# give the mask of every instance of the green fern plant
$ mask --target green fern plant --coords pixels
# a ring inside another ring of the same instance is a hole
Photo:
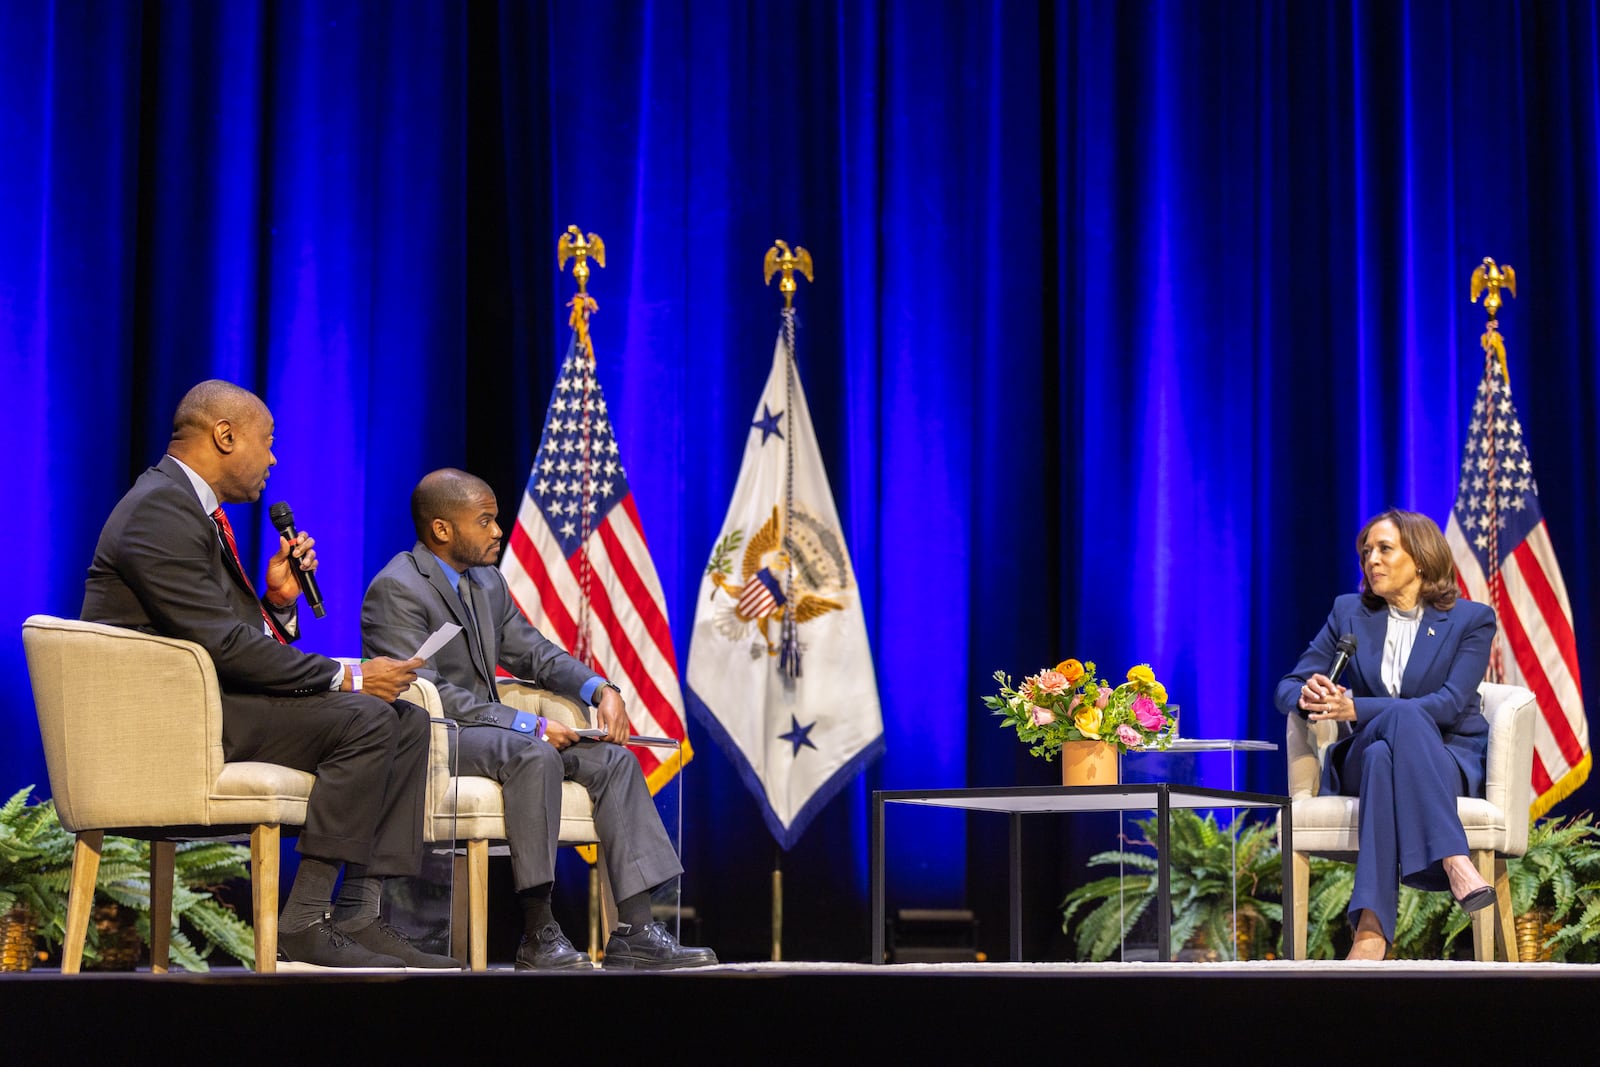
[[[1173,946],[1188,946],[1202,942],[1213,949],[1232,944],[1254,958],[1274,947],[1281,924],[1281,870],[1274,823],[1247,822],[1243,812],[1224,828],[1209,813],[1203,817],[1188,809],[1171,812],[1169,843]],[[1073,937],[1078,960],[1101,961],[1111,957],[1157,898],[1157,860],[1154,853],[1155,817],[1134,821],[1144,836],[1128,845],[1148,851],[1113,850],[1090,857],[1089,866],[1116,866],[1132,873],[1101,878],[1069,892],[1061,902],[1063,932]]]
[[[1319,856],[1311,856],[1310,861],[1310,885],[1308,897],[1307,945],[1306,954],[1308,959],[1335,959],[1340,954],[1334,943],[1335,935],[1344,933],[1348,927],[1346,914],[1353,891],[1354,865]]]
[[[11,796],[0,808],[0,914],[20,903],[32,911],[40,937],[53,946],[62,944],[75,836],[60,825],[52,800],[30,804],[31,784]],[[254,965],[254,934],[249,924],[215,896],[215,890],[231,879],[248,877],[249,849],[221,841],[181,842],[175,849],[170,961],[190,971],[208,971],[208,958],[219,948],[246,966]],[[103,841],[96,891],[97,902],[113,902],[136,912],[135,926],[146,946],[150,940],[150,843],[109,834]],[[92,963],[99,959],[99,934],[91,923],[85,946],[85,960]]]
[[[1600,962],[1600,832],[1591,813],[1585,812],[1568,818],[1537,820],[1530,828],[1527,853],[1507,860],[1513,912],[1519,916],[1538,911],[1546,925],[1559,928],[1547,941],[1553,960],[1572,962]]]

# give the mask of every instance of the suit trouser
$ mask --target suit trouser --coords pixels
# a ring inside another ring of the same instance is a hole
[[[554,881],[563,779],[571,779],[584,787],[593,801],[595,822],[615,898],[621,900],[679,876],[683,870],[654,805],[637,759],[622,746],[601,742],[580,742],[561,750],[535,737],[492,725],[466,723],[457,733],[458,774],[488,777],[500,782],[504,798],[507,837],[512,859],[515,888],[522,890]]]
[[[429,726],[424,710],[401,700],[392,705],[367,694],[331,692],[297,697],[226,693],[223,697],[223,747],[226,760],[271,762],[316,774],[317,780],[308,802],[306,823],[297,846],[301,854],[331,861],[365,864],[372,875],[413,875],[421,868]]]
[[[1339,771],[1342,794],[1359,796],[1359,849],[1349,914],[1353,923],[1359,910],[1370,909],[1380,923],[1386,940],[1393,943],[1398,909],[1399,883],[1430,892],[1450,888],[1441,861],[1447,856],[1467,854],[1467,839],[1455,804],[1465,787],[1461,768],[1445,746],[1436,722],[1417,707],[1403,703],[1390,706],[1362,725],[1343,754]]]

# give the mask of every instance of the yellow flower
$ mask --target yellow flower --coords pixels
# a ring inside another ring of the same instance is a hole
[[[1150,688],[1150,694],[1157,704],[1164,706],[1168,698],[1167,692],[1161,683],[1155,681]]]
[[[1058,664],[1054,669],[1064,675],[1069,685],[1075,684],[1082,678],[1084,671],[1083,665],[1075,659],[1067,659]]]
[[[1098,739],[1100,735],[1100,730],[1103,720],[1103,712],[1092,704],[1078,708],[1074,715],[1074,723],[1078,730],[1086,736]]]
[[[1129,669],[1126,679],[1142,689],[1146,689],[1156,684],[1155,678],[1152,670],[1148,664],[1139,664]]]

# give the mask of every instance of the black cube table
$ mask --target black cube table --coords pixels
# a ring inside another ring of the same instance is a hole
[[[933,790],[874,791],[871,829],[872,963],[884,963],[885,883],[885,804],[898,803],[1009,814],[1010,952],[1012,961],[1021,960],[1022,922],[1021,891],[1021,820],[1024,815],[1067,812],[1153,810],[1157,813],[1158,889],[1158,961],[1171,961],[1171,884],[1167,843],[1172,808],[1274,807],[1281,812],[1282,906],[1285,916],[1293,913],[1291,801],[1289,797],[1164,783],[1131,783],[1105,786],[965,788]],[[1284,944],[1284,958],[1293,958],[1293,945]]]

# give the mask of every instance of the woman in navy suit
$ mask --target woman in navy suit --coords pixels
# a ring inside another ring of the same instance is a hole
[[[1425,515],[1392,509],[1366,522],[1356,541],[1364,576],[1358,593],[1338,597],[1326,624],[1277,687],[1276,706],[1284,713],[1351,724],[1329,753],[1322,771],[1322,793],[1360,797],[1358,858],[1349,915],[1355,935],[1347,959],[1382,959],[1394,937],[1400,882],[1421,890],[1449,890],[1463,909],[1473,912],[1494,903],[1495,893],[1469,860],[1465,834],[1457,814],[1457,796],[1483,796],[1488,731],[1476,690],[1486,673],[1496,624],[1492,608],[1458,597],[1455,563],[1439,527]],[[1327,677],[1341,637],[1353,636],[1357,645],[1339,686]]]

